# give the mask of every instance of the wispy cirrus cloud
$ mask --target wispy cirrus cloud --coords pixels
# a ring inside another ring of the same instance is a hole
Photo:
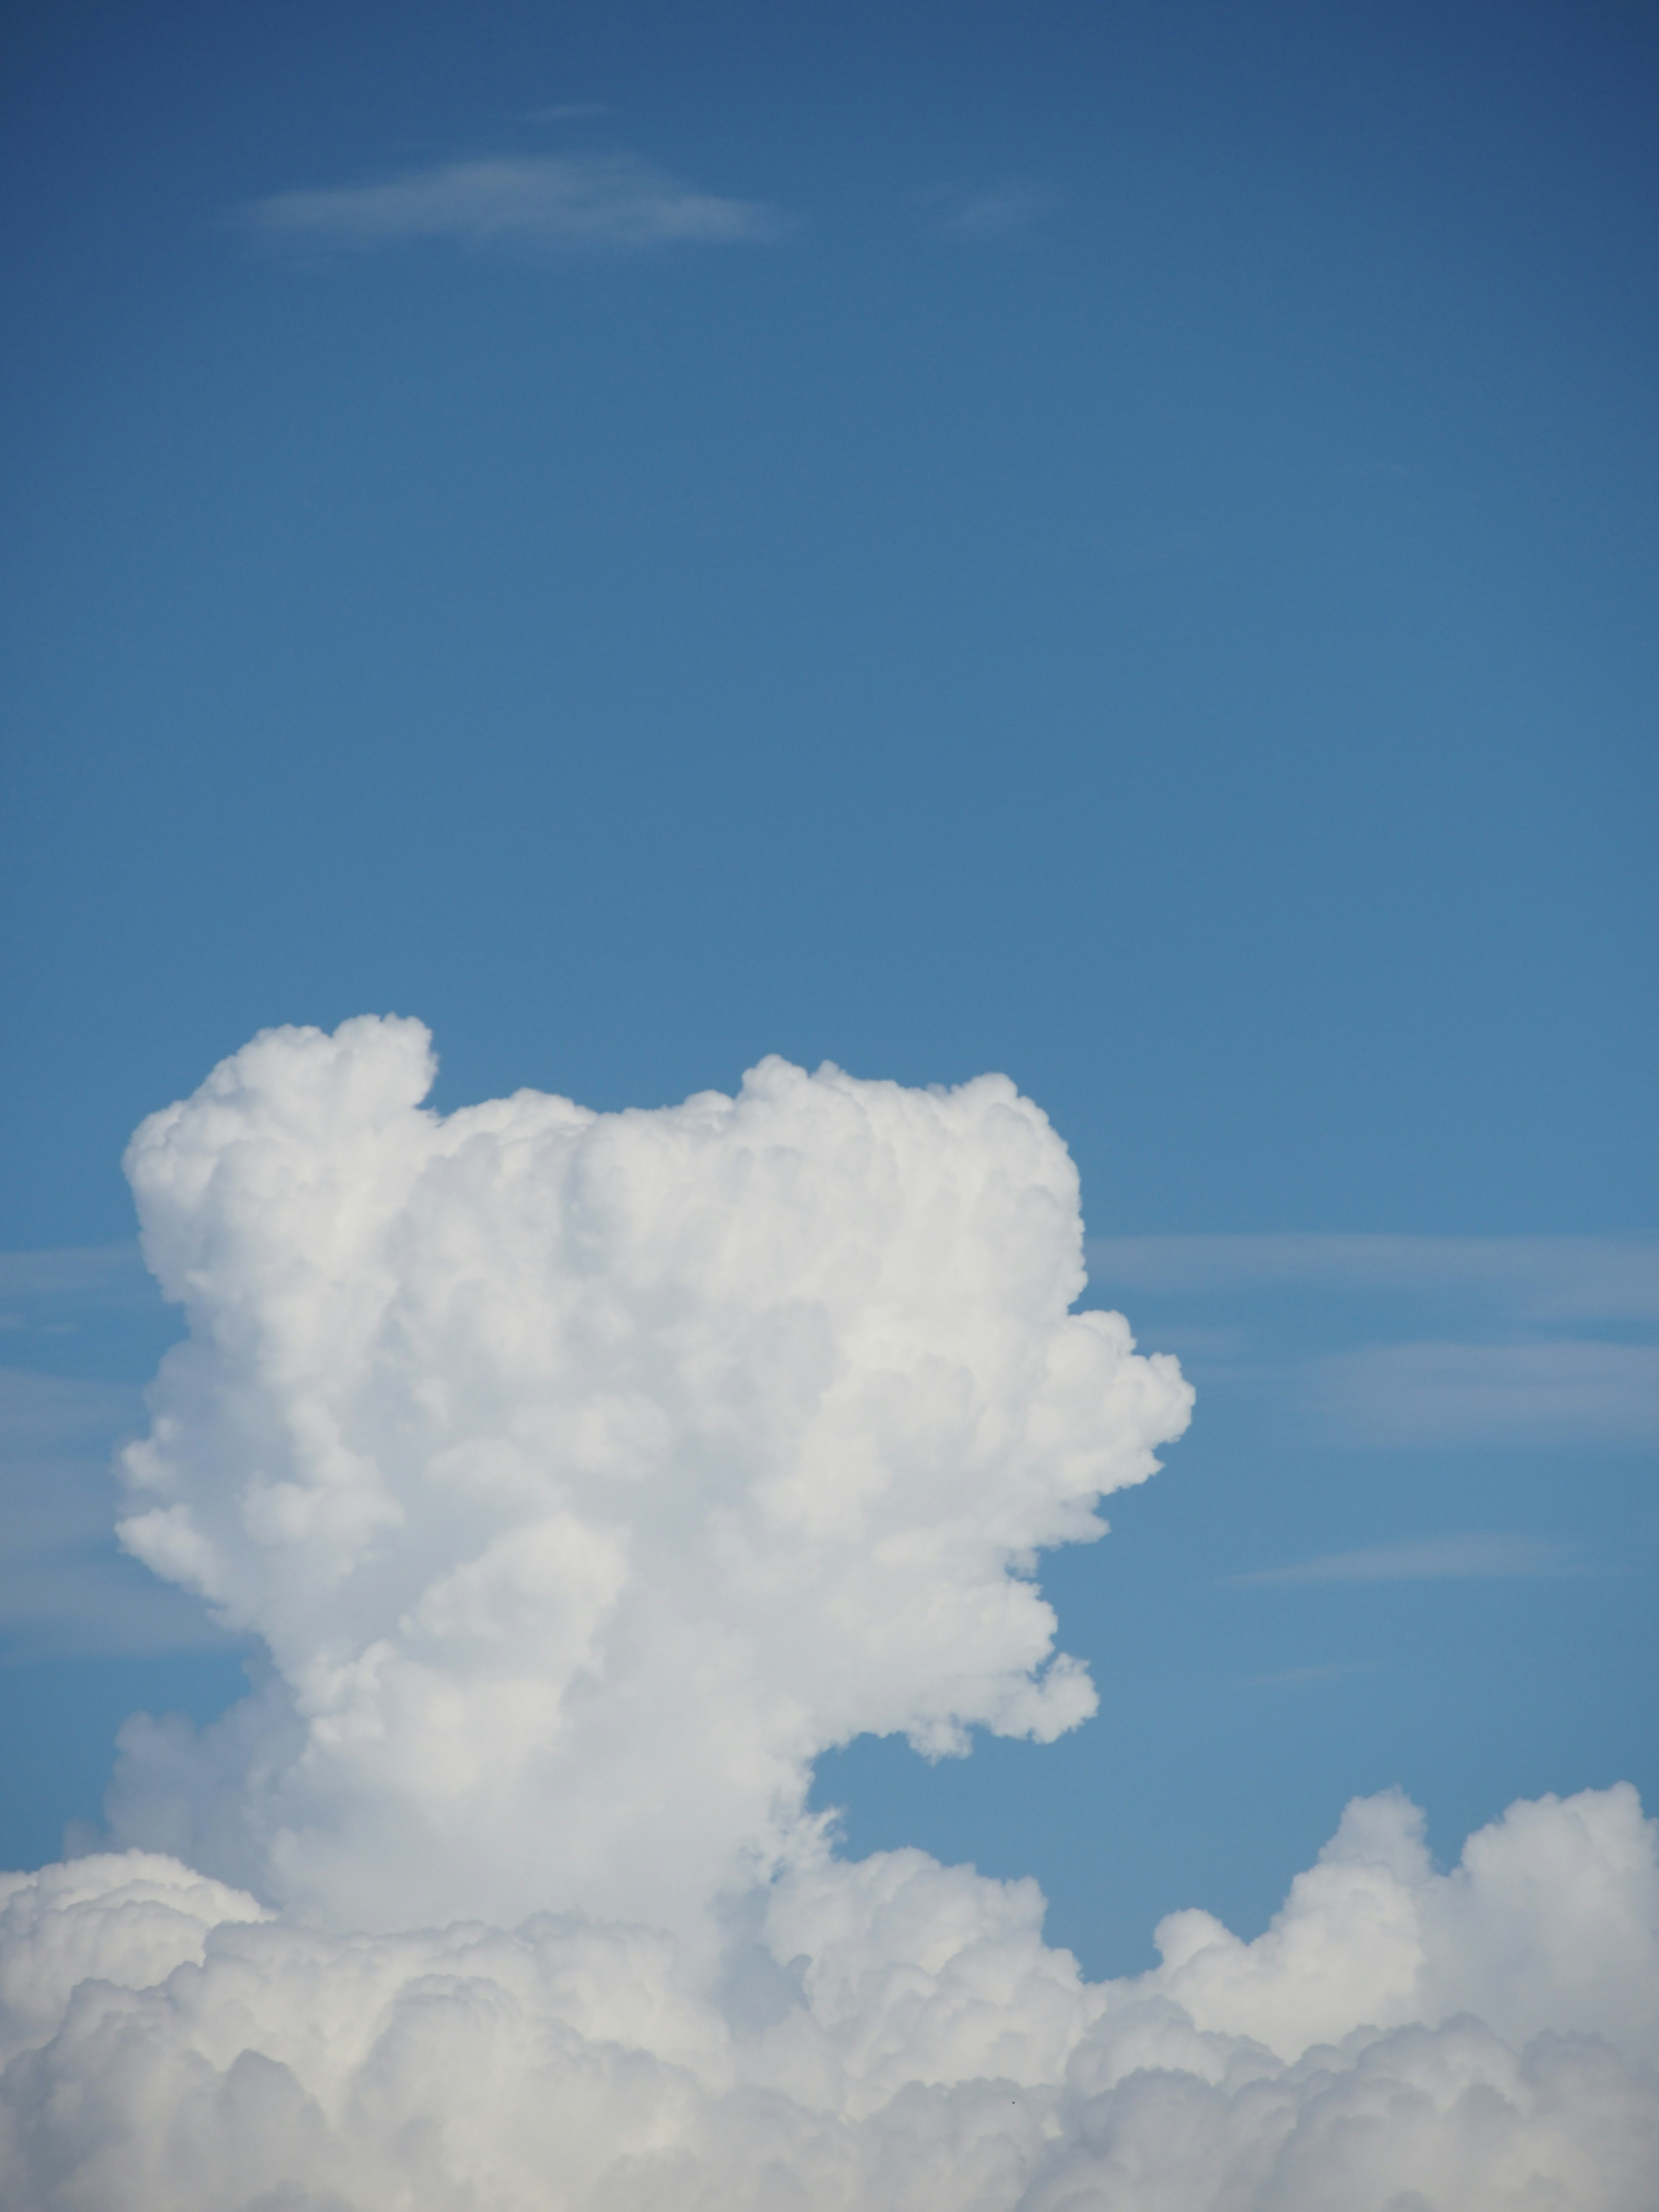
[[[1227,1579],[1239,1585],[1298,1585],[1433,1580],[1534,1577],[1588,1571],[1576,1547],[1508,1532],[1471,1532],[1375,1545],[1234,1575]]]
[[[359,253],[415,242],[444,243],[467,248],[583,253],[632,252],[667,246],[757,243],[778,239],[789,226],[780,211],[763,203],[695,191],[657,167],[629,153],[500,156],[439,163],[381,179],[341,186],[285,191],[249,204],[237,212],[242,226],[269,244]]]

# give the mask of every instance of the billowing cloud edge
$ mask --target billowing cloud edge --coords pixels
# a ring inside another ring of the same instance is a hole
[[[1158,1928],[1161,1965],[1139,1978],[1092,1984],[1041,1940],[1041,1893],[903,1850],[847,1865],[821,1853],[732,1907],[720,1975],[696,1975],[669,1935],[544,1914],[509,1932],[476,1923],[363,1938],[298,1927],[170,1858],[130,1851],[0,1879],[0,2191],[18,2212],[85,2203],[105,2212],[531,2212],[792,2207],[792,2212],[1285,2212],[1526,2211],[1647,2212],[1659,2118],[1655,2009],[1659,1978],[1659,1866],[1635,1792],[1623,1786],[1514,1805],[1441,1875],[1428,1862],[1420,1816],[1397,1792],[1358,1801],[1265,1935],[1246,1944],[1201,1911],[1174,1914]]]

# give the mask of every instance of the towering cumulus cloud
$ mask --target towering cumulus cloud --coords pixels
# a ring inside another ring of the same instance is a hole
[[[416,1022],[358,1020],[337,1033],[268,1033],[137,1134],[128,1160],[150,1265],[191,1325],[155,1386],[154,1434],[126,1462],[140,1503],[121,1532],[131,1550],[264,1642],[276,1669],[270,1688],[198,1746],[172,1731],[130,1730],[116,1801],[119,1828],[339,1925],[368,1928],[560,1907],[687,1927],[708,1899],[771,1874],[799,1844],[812,1758],[863,1730],[903,1731],[928,1751],[964,1748],[968,1726],[1050,1739],[1093,1711],[1087,1674],[1053,1649],[1055,1620],[1027,1575],[1038,1548],[1098,1534],[1097,1498],[1153,1470],[1152,1448],[1185,1426],[1190,1395],[1171,1360],[1140,1358],[1119,1317],[1067,1312],[1084,1282],[1075,1171],[1044,1117],[1000,1077],[931,1093],[764,1062],[734,1099],[708,1094],[672,1110],[597,1115],[532,1092],[441,1119],[420,1108],[434,1073],[427,1034]]]
[[[442,1118],[422,1108],[433,1065],[418,1024],[371,1020],[263,1035],[136,1136],[128,1160],[150,1265],[190,1322],[152,1390],[152,1433],[127,1454],[129,1548],[257,1640],[269,1663],[254,1694],[204,1733],[140,1717],[123,1730],[106,1853],[0,1881],[0,2203],[22,2212],[1199,2212],[1652,2211],[1659,2160],[1659,1884],[1652,1831],[1628,1787],[1517,1807],[1437,1875],[1405,1800],[1359,1801],[1266,1936],[1247,1945],[1198,1911],[1163,1923],[1160,1967],[1135,1981],[1091,1985],[1041,1938],[1041,1895],[905,1851],[847,1863],[805,1806],[814,1757],[861,1731],[902,1732],[928,1753],[963,1751],[973,1727],[1048,1740],[1089,1716],[1095,1696],[1031,1578],[1042,1549],[1098,1534],[1100,1497],[1150,1474],[1191,1401],[1173,1361],[1139,1355],[1120,1317],[1070,1310],[1084,1283],[1076,1175],[1045,1117],[1000,1077],[927,1092],[765,1061],[736,1096],[608,1116],[531,1092]]]

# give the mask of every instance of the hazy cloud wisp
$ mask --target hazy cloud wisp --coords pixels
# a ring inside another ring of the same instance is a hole
[[[1444,1444],[1552,1448],[1565,1446],[1638,1447],[1659,1443],[1659,1345],[1557,1340],[1519,1344],[1407,1343],[1370,1346],[1322,1361],[1312,1370],[1311,1402],[1354,1441],[1382,1448]]]
[[[1089,1238],[1090,1267],[1106,1282],[1128,1289],[1200,1294],[1229,1290],[1310,1286],[1344,1291],[1382,1290],[1478,1296],[1496,1309],[1539,1322],[1567,1319],[1659,1320],[1659,1241],[1640,1237],[1447,1237],[1364,1233],[1274,1232]]]
[[[1376,1545],[1243,1573],[1230,1578],[1239,1584],[1304,1584],[1436,1579],[1529,1577],[1583,1571],[1583,1562],[1574,1547],[1509,1532],[1468,1532]]]
[[[380,180],[337,187],[286,191],[252,203],[240,211],[240,222],[270,244],[359,252],[411,242],[441,242],[469,247],[568,252],[626,252],[678,244],[715,245],[763,242],[781,237],[787,226],[779,211],[762,203],[695,191],[633,154],[574,154],[512,155],[445,162]]]
[[[1328,1443],[1394,1449],[1442,1447],[1630,1449],[1659,1443],[1659,1244],[1650,1238],[1606,1237],[1442,1237],[1380,1235],[1270,1234],[1090,1239],[1090,1267],[1109,1291],[1179,1299],[1202,1318],[1170,1334],[1213,1385],[1291,1413],[1301,1429]],[[1310,1353],[1309,1344],[1336,1334],[1347,1346]],[[1445,1334],[1424,1334],[1431,1316]]]

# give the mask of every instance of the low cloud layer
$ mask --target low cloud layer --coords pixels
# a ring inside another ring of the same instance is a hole
[[[1086,1984],[1068,1954],[1043,1947],[1035,1885],[994,1882],[907,1851],[846,1865],[819,1855],[769,1886],[720,1984],[698,1984],[664,1935],[544,1916],[510,1932],[472,1923],[428,1933],[343,1938],[293,1928],[173,1861],[132,1852],[7,1878],[0,1917],[0,2186],[18,2212],[1649,2212],[1659,2137],[1653,2002],[1659,1988],[1659,1899],[1652,1831],[1628,1788],[1521,1805],[1471,1840],[1453,1874],[1431,1872],[1414,1810],[1397,1796],[1358,1801],[1266,1935],[1247,1945],[1198,1911],[1162,1923],[1160,1966],[1132,1981]]]
[[[1098,1498],[1147,1476],[1191,1397],[1172,1361],[1139,1355],[1119,1316],[1070,1310],[1083,1282],[1076,1175],[1047,1120],[1000,1077],[927,1092],[763,1062],[736,1096],[608,1116],[531,1092],[441,1118],[422,1107],[433,1064],[418,1024],[366,1020],[261,1036],[137,1135],[128,1159],[150,1264],[191,1327],[150,1391],[151,1433],[127,1455],[129,1547],[269,1654],[261,1687],[206,1734],[142,1718],[125,1730],[107,1852],[0,1881],[0,2201],[21,2212],[1649,2212],[1659,2136],[1659,1873],[1653,1828],[1628,1785],[1515,1806],[1437,1873],[1415,1809],[1395,1793],[1356,1801],[1267,1933],[1248,1943],[1196,1909],[1165,1919],[1151,1973],[1093,1985],[1042,1939],[1041,1893],[901,1850],[848,1863],[805,1801],[815,1753],[862,1730],[902,1731],[930,1753],[962,1751],[974,1726],[1046,1740],[1087,1717],[1094,1699],[1032,1577],[1044,1548],[1099,1534]]]
[[[629,252],[672,245],[751,243],[778,238],[787,226],[778,212],[761,203],[696,191],[629,153],[506,156],[441,163],[380,180],[334,187],[285,191],[252,203],[241,211],[241,220],[252,233],[274,244],[359,252],[416,241],[450,243],[468,247],[586,252]]]

